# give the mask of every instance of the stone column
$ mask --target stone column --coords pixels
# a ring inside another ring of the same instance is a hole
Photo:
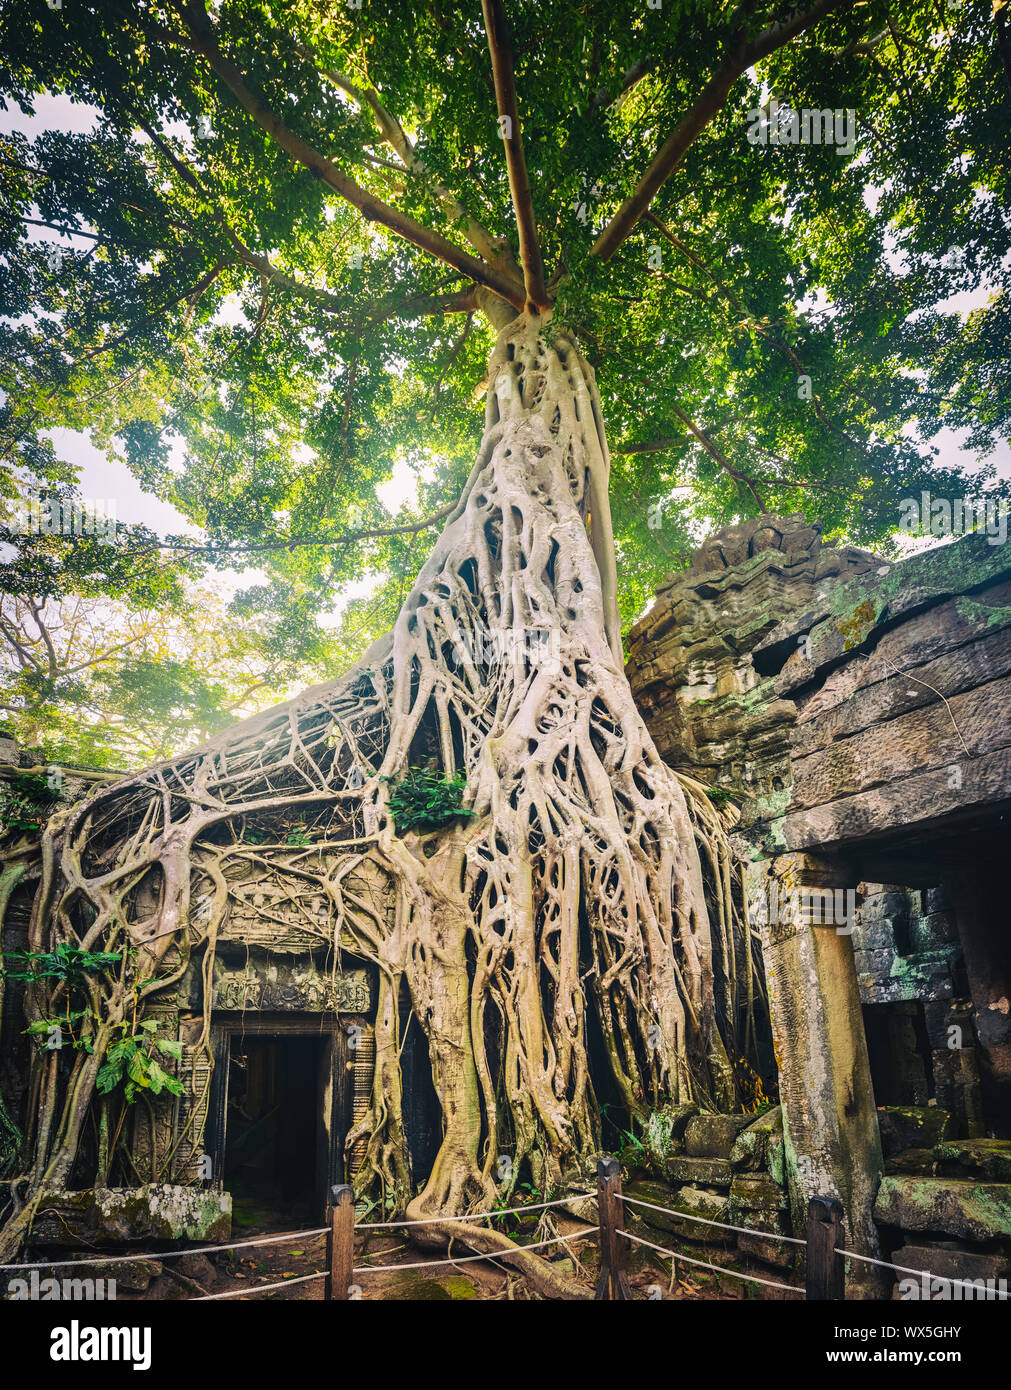
[[[813,1196],[834,1196],[844,1205],[845,1246],[861,1254],[880,1254],[872,1210],[882,1171],[881,1147],[854,962],[850,924],[843,919],[824,923],[829,890],[842,890],[831,904],[853,905],[856,885],[839,862],[796,852],[745,867],[745,886],[753,917],[760,923],[784,1122],[785,1153],[794,1233],[804,1233],[808,1200]],[[847,1267],[847,1296],[881,1297],[884,1282],[876,1268],[852,1260]]]

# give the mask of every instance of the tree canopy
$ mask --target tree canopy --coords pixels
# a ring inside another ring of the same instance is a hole
[[[888,542],[902,497],[926,487],[955,497],[996,488],[995,473],[939,466],[931,443],[944,425],[962,431],[981,460],[1008,434],[1009,246],[1007,139],[1011,92],[1003,8],[981,0],[812,0],[796,9],[764,3],[485,0],[484,6],[323,4],[316,0],[163,0],[9,0],[0,7],[0,98],[29,116],[44,92],[97,108],[91,131],[37,130],[0,139],[0,475],[4,493],[72,494],[76,480],[48,435],[58,425],[82,430],[206,534],[206,543],[120,524],[116,543],[6,530],[0,581],[20,605],[113,599],[130,611],[191,611],[200,576],[249,564],[261,575],[232,601],[225,623],[247,623],[265,698],[303,671],[339,671],[389,625],[473,465],[496,325],[525,306],[551,310],[595,368],[611,447],[611,497],[624,623],[639,614],[662,573],[680,567],[700,530],[764,510],[803,511],[856,542]],[[127,677],[115,699],[190,700],[179,738],[210,730],[189,670]],[[782,112],[853,113],[853,145],[805,141]],[[418,492],[391,515],[375,492],[397,466],[414,470]],[[365,579],[373,591],[347,605],[336,632],[325,619],[344,586]],[[49,698],[88,713],[74,681],[49,685]]]

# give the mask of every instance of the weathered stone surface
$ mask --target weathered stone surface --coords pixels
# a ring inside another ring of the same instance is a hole
[[[91,1189],[45,1193],[32,1227],[31,1243],[42,1246],[84,1245],[90,1247],[106,1247],[158,1241],[188,1240],[215,1243],[227,1240],[231,1232],[231,1197],[229,1193],[167,1184],[153,1184],[125,1189]]]
[[[675,1156],[667,1162],[667,1176],[671,1181],[676,1182],[729,1188],[733,1173],[732,1166],[729,1159]]]
[[[936,1145],[932,1152],[932,1158],[939,1164],[941,1173],[964,1177],[982,1177],[1004,1183],[1011,1183],[1011,1141],[991,1139],[946,1139]]]
[[[755,1120],[740,1132],[734,1142],[730,1155],[731,1161],[735,1169],[757,1170],[766,1166],[777,1138],[781,1147],[783,1123],[781,1106],[776,1106]]]
[[[858,911],[853,938],[855,954],[859,951],[864,952],[886,951],[893,959],[896,947],[896,928],[899,919],[895,917],[866,920],[862,907]]]
[[[696,1240],[716,1244],[732,1243],[732,1233],[726,1233],[713,1226],[707,1225],[706,1221],[727,1222],[728,1197],[685,1186],[677,1189],[662,1183],[637,1179],[625,1187],[625,1196],[634,1200],[627,1206],[630,1213],[655,1230],[670,1232]],[[704,1218],[701,1220],[690,1220],[677,1217],[679,1212],[688,1217]],[[634,1205],[635,1201],[649,1203],[649,1207]],[[652,1208],[667,1208],[663,1212]]]
[[[732,1181],[730,1192],[730,1199],[733,1207],[771,1213],[786,1209],[787,1201],[785,1190],[767,1175],[752,1176],[736,1175]]]
[[[690,1119],[685,1127],[684,1142],[686,1154],[693,1158],[706,1158],[711,1157],[728,1158],[738,1134],[751,1123],[750,1117],[745,1115],[699,1114]]]
[[[728,1222],[734,1225],[772,1234],[789,1234],[788,1220],[785,1213],[778,1211],[764,1211],[738,1205],[731,1200],[728,1207]]]
[[[914,1270],[922,1271],[941,1278],[973,1280],[1007,1277],[1011,1271],[1011,1262],[1003,1255],[954,1248],[950,1242],[946,1246],[911,1243],[900,1247],[890,1256],[893,1263]]]
[[[683,1139],[685,1128],[691,1118],[699,1113],[699,1106],[694,1103],[679,1105],[665,1105],[653,1111],[650,1115],[645,1128],[643,1139],[653,1165],[662,1172],[668,1159],[677,1152]]]
[[[737,1239],[738,1248],[741,1252],[778,1269],[791,1269],[795,1263],[797,1247],[785,1244],[775,1239],[766,1238],[757,1232],[753,1234],[739,1233]]]
[[[866,895],[860,906],[860,920],[863,925],[878,921],[890,922],[903,916],[908,910],[907,895],[901,889]]]
[[[1011,1236],[1011,1185],[933,1178],[885,1176],[881,1182],[874,1210],[875,1219],[879,1224],[892,1225],[908,1231],[937,1231],[968,1240],[984,1241]]]
[[[951,951],[905,956],[896,956],[887,964],[872,963],[872,968],[865,961],[863,969],[857,962],[858,980],[862,1002],[879,1004],[915,1000],[939,1000],[953,997],[954,989],[951,977]],[[878,953],[863,953],[872,956]]]
[[[805,811],[787,813],[776,817],[768,832],[776,847],[799,851],[934,820],[973,805],[985,806],[1005,800],[1011,787],[1011,748],[998,748],[985,758],[965,760],[959,744],[948,764],[925,772],[914,772],[857,795],[844,797]],[[951,777],[950,766],[958,766],[961,773],[961,786]]]
[[[933,1149],[904,1149],[885,1159],[885,1171],[890,1174],[905,1174],[925,1176],[934,1176],[937,1168]]]
[[[883,1155],[888,1158],[904,1149],[930,1149],[944,1138],[949,1130],[950,1118],[948,1112],[937,1107],[911,1107],[886,1106],[877,1108]]]

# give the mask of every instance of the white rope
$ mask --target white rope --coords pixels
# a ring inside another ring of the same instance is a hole
[[[498,1216],[523,1213],[565,1205],[597,1196],[592,1191],[542,1202],[526,1204],[522,1206],[466,1215],[444,1216],[437,1216],[415,1220],[406,1218],[394,1221],[372,1223],[366,1222],[356,1223],[356,1232],[364,1232],[388,1229],[400,1229],[424,1225],[473,1222]]]
[[[759,1236],[765,1239],[775,1240],[804,1247],[807,1241],[775,1233],[764,1232],[749,1228],[743,1228],[659,1206],[620,1194],[614,1194],[619,1196],[619,1200],[631,1205],[670,1215],[680,1219],[692,1221],[743,1234]]]
[[[185,1301],[210,1301],[243,1296],[252,1293],[261,1293],[288,1287],[315,1279],[326,1277],[325,1272],[318,1272],[312,1274],[291,1278],[278,1283],[263,1285],[256,1285],[245,1288],[208,1295],[199,1296]]]
[[[619,1233],[629,1240],[666,1255],[670,1258],[748,1282],[760,1284],[803,1296],[806,1290],[749,1274],[744,1274],[716,1265],[695,1259],[648,1241],[627,1231]]]
[[[98,1258],[86,1258],[53,1262],[38,1261],[33,1263],[0,1265],[0,1270],[20,1270],[47,1269],[88,1265],[107,1265],[111,1263],[149,1261],[159,1262],[179,1256],[203,1254],[214,1252],[276,1244],[328,1233],[328,1226],[315,1229],[259,1238],[241,1242],[228,1242],[213,1246],[180,1249],[158,1253],[133,1253],[125,1252]]]
[[[563,1242],[584,1238],[600,1229],[595,1226],[567,1235],[558,1236],[529,1245],[517,1246],[512,1250],[496,1250],[466,1256],[450,1257],[414,1263],[359,1267],[355,1267],[351,1272],[356,1275],[376,1272],[419,1269],[439,1265],[463,1263],[481,1260],[492,1260],[511,1257],[519,1253],[526,1253]]]
[[[838,1254],[846,1258],[852,1259],[877,1266],[932,1279],[937,1279],[949,1284],[956,1284],[972,1287],[978,1291],[978,1281],[969,1280],[937,1275],[929,1271],[915,1269],[908,1267],[900,1266],[890,1262],[844,1250],[836,1250]],[[1007,1299],[1011,1293],[994,1291],[994,1299]]]

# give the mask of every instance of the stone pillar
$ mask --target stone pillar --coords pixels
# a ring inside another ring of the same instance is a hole
[[[837,861],[794,853],[745,867],[745,885],[752,918],[760,923],[784,1122],[785,1153],[794,1232],[804,1232],[808,1200],[813,1196],[837,1197],[844,1205],[845,1246],[861,1254],[879,1254],[873,1207],[882,1171],[881,1147],[852,948],[852,922],[824,907],[853,906],[856,884]],[[855,1261],[847,1266],[847,1296],[878,1297],[884,1290],[879,1270]]]

